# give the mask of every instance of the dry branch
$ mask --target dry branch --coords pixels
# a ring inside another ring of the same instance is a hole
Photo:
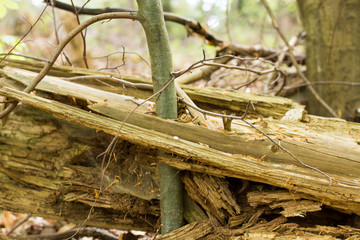
[[[235,55],[247,56],[262,57],[276,61],[281,52],[273,49],[268,49],[263,47],[259,45],[253,46],[248,46],[225,41],[216,37],[210,33],[204,28],[202,24],[195,20],[183,17],[177,14],[164,12],[164,16],[165,20],[177,23],[183,25],[187,30],[189,35],[195,33],[200,36],[204,38],[210,45],[221,47],[225,47],[228,53],[232,53]],[[97,9],[87,8],[82,8],[76,7],[76,14],[96,15],[101,14],[115,12],[131,12],[136,14],[136,11],[130,9],[116,8]],[[74,8],[70,5],[59,1],[55,1],[54,6],[60,9],[75,13]],[[304,56],[296,56],[297,61],[304,61]],[[286,53],[286,60],[289,60],[289,55]],[[46,4],[50,2],[49,0],[45,0]]]

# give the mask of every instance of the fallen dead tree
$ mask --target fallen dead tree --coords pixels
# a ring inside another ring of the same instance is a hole
[[[160,119],[144,113],[151,110],[151,103],[133,113],[119,134],[121,141],[115,153],[117,162],[110,162],[102,180],[97,155],[104,151],[111,139],[109,135],[116,135],[125,117],[136,104],[124,96],[74,84],[72,90],[64,91],[67,82],[57,79],[44,79],[38,87],[38,97],[23,93],[14,89],[21,81],[27,81],[25,76],[6,68],[2,73],[1,85],[9,86],[1,88],[0,95],[15,99],[38,110],[21,107],[1,130],[1,184],[1,206],[13,211],[25,212],[75,221],[80,223],[86,219],[90,207],[94,207],[96,213],[86,224],[97,226],[156,231],[159,212],[156,162],[159,160],[184,171],[183,182],[189,195],[201,208],[189,199],[187,203],[187,222],[195,222],[179,230],[174,239],[187,233],[196,237],[218,234],[226,236],[242,235],[250,231],[254,234],[262,229],[266,232],[274,232],[276,227],[282,225],[284,233],[295,226],[286,222],[288,217],[304,216],[308,213],[320,211],[324,206],[344,212],[360,215],[359,170],[359,124],[312,116],[294,121],[281,120],[274,117],[259,119],[253,111],[250,121],[298,157],[305,163],[318,168],[334,178],[332,182],[318,172],[303,166],[289,155],[283,152],[254,129],[239,121],[233,121],[231,132],[215,131],[188,123],[183,123]],[[249,180],[282,188],[288,190],[244,191]],[[284,209],[277,218],[258,224],[263,215],[273,209]],[[157,157],[153,149],[160,149],[173,154],[173,157]],[[240,204],[237,194],[246,192],[247,208]],[[230,177],[240,182],[234,184],[222,177]],[[104,185],[104,194],[99,194],[100,184]],[[313,228],[307,232],[320,232],[324,230]],[[273,103],[280,103],[282,98],[273,98]],[[244,107],[249,99],[243,99]],[[354,184],[349,186],[338,181]],[[203,212],[208,212],[209,220]]]
[[[274,98],[270,96],[249,94],[238,91],[217,89],[196,88],[191,86],[182,85],[183,90],[190,96],[195,103],[209,110],[216,111],[223,111],[225,110],[236,113],[243,113],[249,100],[256,104],[256,112],[250,110],[249,115],[253,113],[257,116],[280,118],[289,110],[295,108],[302,108],[297,103],[285,98]],[[48,75],[62,78],[66,78],[78,76],[105,75],[135,83],[151,84],[151,79],[130,75],[121,75],[114,73],[105,73],[93,70],[73,67],[59,66],[53,66],[49,71]],[[84,85],[112,92],[120,93],[138,98],[144,99],[152,95],[152,90],[140,88],[124,87],[121,83],[114,81],[104,81],[100,83],[94,79],[84,79],[75,81]],[[45,63],[36,61],[10,60],[4,60],[0,63],[0,67],[11,67],[29,70],[29,71],[38,72],[44,67]],[[28,84],[30,79],[22,79],[18,77],[17,81]],[[7,78],[15,78],[16,71],[12,71],[12,75]],[[109,84],[116,87],[109,87]]]

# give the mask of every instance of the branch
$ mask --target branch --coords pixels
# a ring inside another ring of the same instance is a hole
[[[41,17],[45,11],[47,7],[46,5],[44,8],[37,19],[34,24],[31,25],[29,29],[21,38],[10,50],[4,57],[0,59],[0,63],[17,47],[21,42],[30,32],[38,22],[41,18]]]
[[[64,80],[71,81],[81,81],[85,80],[86,81],[90,80],[94,80],[99,82],[105,85],[109,85],[108,84],[100,80],[105,80],[113,82],[122,84],[123,86],[132,87],[138,89],[153,90],[153,86],[151,84],[139,83],[134,83],[121,79],[114,77],[110,75],[89,75],[87,76],[78,76],[74,77],[64,78]]]
[[[191,30],[190,34],[193,32],[203,37],[208,43],[208,44],[221,47],[225,47],[235,55],[248,55],[252,56],[265,57],[272,60],[272,61],[276,61],[278,56],[281,52],[271,49],[267,49],[260,46],[247,46],[239,44],[230,43],[216,37],[208,32],[202,25],[202,24],[195,20],[186,18],[172,13],[164,12],[164,20],[177,23],[183,25],[187,30]],[[96,8],[85,8],[75,7],[78,14],[91,15],[96,15],[105,13],[116,12],[137,12],[131,9],[119,8],[104,8],[100,9]],[[55,1],[54,6],[60,9],[74,13],[75,13],[72,6],[59,1]],[[301,56],[295,56],[299,61],[303,61],[305,57]],[[48,3],[52,0],[44,0],[45,3]],[[286,59],[288,59],[290,55],[286,54]]]
[[[305,163],[302,161],[291,152],[287,149],[282,146],[273,139],[267,134],[259,128],[245,119],[249,109],[249,106],[252,105],[251,100],[249,103],[246,108],[245,113],[241,116],[240,116],[221,114],[205,110],[202,109],[194,105],[183,100],[182,100],[185,104],[191,107],[204,114],[230,119],[235,119],[240,120],[247,124],[249,126],[255,129],[263,135],[274,144],[283,151],[289,155],[294,159],[300,164],[307,168],[311,169],[317,172],[318,172],[329,179],[329,187],[330,187],[333,181],[344,184],[344,185],[356,187],[360,187],[360,185],[359,184],[351,183],[343,181],[338,180],[326,173],[316,167],[310,165]]]
[[[39,73],[27,87],[23,91],[27,93],[31,92],[42,79],[44,78],[48,71],[49,71],[64,48],[70,41],[72,39],[80,32],[92,24],[96,22],[108,19],[116,19],[121,18],[137,20],[136,13],[104,13],[106,14],[101,14],[93,17],[85,21],[79,25],[70,32],[68,34],[61,42],[56,48],[46,65],[42,69]],[[6,116],[17,106],[18,102],[14,102],[9,104],[7,108],[3,110],[0,114],[0,119]]]
[[[164,12],[164,18],[166,21],[170,21],[181,24],[187,27],[192,31],[202,36],[211,44],[217,46],[222,45],[223,41],[216,38],[211,34],[198,22],[194,20],[185,18],[175,14],[171,13]],[[76,13],[86,15],[95,15],[113,12],[137,12],[131,9],[119,8],[105,8],[101,9],[95,8],[82,8],[75,6]],[[59,1],[55,1],[54,6],[57,8],[74,13],[75,13],[74,9],[71,5],[63,3]],[[51,2],[51,0],[44,0],[45,4]]]

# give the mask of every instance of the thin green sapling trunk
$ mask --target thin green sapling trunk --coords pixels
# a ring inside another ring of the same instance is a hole
[[[142,25],[145,31],[150,57],[151,62],[152,76],[154,92],[158,91],[171,80],[172,62],[172,56],[168,36],[166,29],[160,0],[137,0],[139,10],[138,13],[138,19]],[[160,195],[161,219],[162,227],[161,232],[164,234],[181,227],[183,222],[183,207],[182,186],[179,171],[165,164],[159,163],[160,181]],[[176,93],[174,83],[172,83],[156,98],[156,112],[157,116],[168,119],[175,119],[177,116],[177,110]],[[163,151],[158,154],[165,154]]]

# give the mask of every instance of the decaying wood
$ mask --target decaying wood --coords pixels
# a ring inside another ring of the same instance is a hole
[[[105,197],[98,192],[99,186],[99,170],[95,163],[96,155],[103,151],[103,145],[98,142],[108,140],[94,130],[71,124],[63,121],[59,121],[47,114],[40,112],[33,114],[34,110],[26,107],[21,107],[17,110],[19,114],[13,115],[6,126],[1,129],[0,161],[0,204],[3,209],[22,212],[59,219],[68,220],[81,224],[87,217],[92,205],[96,213],[86,223],[90,225],[108,227],[114,227],[122,229],[147,229],[153,232],[159,213],[158,205],[124,193],[115,188],[107,188]],[[116,180],[108,169],[105,180],[106,186],[110,186],[110,181]],[[121,155],[118,160],[122,160]]]
[[[158,239],[174,240],[181,239],[199,239],[205,236],[210,233],[213,229],[209,221],[198,221],[200,222],[195,222],[187,225],[172,232],[159,237]]]
[[[225,110],[236,113],[243,113],[246,108],[246,106],[250,100],[255,104],[257,110],[253,111],[251,108],[249,114],[254,114],[257,116],[280,118],[289,110],[295,108],[303,108],[303,107],[286,98],[250,94],[233,90],[198,88],[186,85],[180,85],[183,89],[192,99],[198,105],[212,111],[221,111]],[[49,73],[49,75],[63,78],[84,75],[104,75],[104,73],[94,70],[62,66],[53,66]],[[0,65],[0,67],[6,66],[10,66],[28,70],[35,72],[39,72],[45,64],[40,62],[35,62],[15,60],[4,60]],[[144,99],[150,96],[152,92],[148,90],[137,89],[129,88],[121,89],[122,85],[118,83],[110,82],[105,82],[107,83],[116,86],[117,92],[135,97]],[[147,78],[130,75],[121,75],[114,73],[106,73],[106,75],[129,81],[135,83],[142,83],[151,84],[151,79]],[[82,81],[82,84],[89,86],[96,86],[96,88],[102,88],[108,91],[114,91],[113,88],[101,85],[97,82]],[[19,81],[28,81],[23,78]]]
[[[224,170],[223,175],[261,182],[289,189],[301,193],[305,193],[322,202],[326,205],[330,205],[343,211],[360,213],[359,194],[358,187],[345,185],[334,182],[329,192],[329,179],[322,177],[317,171],[296,165],[295,161],[282,152],[272,150],[270,145],[264,141],[257,141],[252,138],[259,138],[255,135],[251,138],[245,137],[238,145],[238,150],[254,147],[259,151],[259,144],[264,144],[263,149],[269,149],[265,154],[279,156],[272,161],[263,161],[259,158],[246,156],[236,152],[232,154],[215,149],[203,144],[195,143],[181,138],[177,139],[170,135],[130,124],[125,124],[118,137],[133,143],[157,148],[167,152],[176,154],[192,160]],[[111,134],[116,135],[121,125],[120,122],[104,117],[95,115],[57,102],[36,97],[4,87],[0,92],[1,95],[13,98],[28,105],[34,106],[40,109],[51,113],[57,117]],[[326,152],[320,153],[317,147],[310,153],[299,153],[299,157],[312,156],[312,164],[323,166],[323,171],[329,171],[335,179],[340,179],[347,182],[356,183],[359,169],[356,167],[358,162],[358,145],[354,142],[355,149],[351,151],[352,145],[348,142],[350,149],[340,153],[325,146]],[[285,145],[285,139],[283,145],[288,148],[292,144],[299,147],[304,146],[302,151],[311,150],[309,143],[292,141]],[[334,158],[341,160],[341,168],[332,169],[328,166],[337,166],[335,162],[329,161],[331,154],[339,155]],[[232,135],[218,133],[231,139],[221,143],[235,144]],[[161,122],[161,126],[165,127],[169,121],[155,118]],[[281,157],[284,161],[275,161]],[[315,161],[318,155],[319,162]],[[197,129],[202,127],[193,126]],[[343,158],[343,154],[348,158]]]
[[[191,238],[220,239],[234,238],[283,239],[299,236],[299,228],[303,237],[313,237],[323,233],[323,239],[346,236],[345,228],[306,227],[290,220],[304,217],[324,211],[325,206],[346,213],[360,214],[360,202],[359,181],[360,171],[359,124],[312,116],[300,120],[280,119],[292,104],[283,104],[276,97],[270,101],[284,107],[276,113],[276,117],[247,119],[297,156],[305,163],[319,168],[337,180],[356,184],[352,186],[335,181],[330,185],[329,179],[317,172],[304,166],[280,150],[254,129],[237,120],[232,121],[232,132],[222,130],[220,120],[208,117],[218,128],[218,132],[188,123],[165,120],[144,113],[153,109],[151,103],[139,108],[128,120],[119,134],[120,142],[115,153],[115,161],[109,162],[102,180],[100,172],[101,159],[96,156],[105,150],[112,137],[117,134],[124,118],[141,100],[71,83],[71,88],[66,88],[67,82],[57,78],[45,78],[37,90],[36,95],[45,96],[49,99],[22,93],[12,88],[21,88],[20,82],[26,84],[29,79],[18,71],[14,72],[9,68],[2,70],[1,86],[0,95],[15,99],[40,111],[20,106],[0,131],[0,206],[9,210],[23,212],[60,219],[68,219],[79,224],[85,220],[92,205],[95,214],[87,221],[87,225],[125,229],[140,229],[148,231],[157,231],[159,213],[156,162],[160,161],[190,173],[183,174],[183,181],[192,200],[185,201],[187,220],[193,223],[160,238],[165,239]],[[213,101],[210,105],[221,106],[222,90],[202,90],[191,97],[200,99],[202,94]],[[174,155],[163,157],[156,156],[155,149],[161,149]],[[240,184],[228,177],[259,182],[258,186],[250,183],[251,189],[245,180]],[[349,230],[354,237],[359,236],[358,230],[354,227]],[[282,188],[264,188],[261,182]],[[104,195],[99,192],[101,181],[104,187]],[[357,226],[359,220],[355,217],[351,226]],[[237,97],[231,95],[224,106]],[[274,218],[268,219],[269,214],[275,214]],[[241,100],[244,107],[248,100]],[[263,103],[255,102],[256,107]],[[263,107],[267,108],[265,98]]]
[[[224,225],[226,220],[230,216],[234,216],[240,213],[240,206],[236,202],[227,186],[227,182],[223,181],[219,178],[205,175],[196,174],[194,175],[188,174],[183,177],[184,186],[186,190],[190,197],[200,204],[203,208],[206,211],[213,214],[215,218],[219,220]]]
[[[272,191],[270,192],[251,192],[247,193],[247,196],[249,204],[254,207],[265,205],[269,206],[272,209],[283,207],[283,211],[280,212],[283,216],[288,217],[304,216],[305,213],[319,211],[321,210],[321,203],[307,200],[303,200],[300,198],[306,198],[306,196],[302,196],[298,194],[293,193],[293,194],[287,191]]]
[[[295,121],[280,121],[269,119],[258,120],[253,122],[264,131],[276,139],[280,139],[287,149],[296,155],[299,155],[304,162],[331,172],[336,169],[336,173],[358,175],[352,164],[348,165],[344,160],[357,161],[360,150],[357,137],[360,133],[358,124],[340,120],[315,117],[311,117],[311,123],[306,123]],[[227,153],[248,155],[259,159],[264,156],[276,162],[289,163],[293,162],[290,157],[273,146],[263,142],[264,137],[256,134],[256,130],[250,128],[237,120],[233,121],[234,132],[225,134],[187,124],[180,124],[172,122],[164,123],[160,120],[143,114],[136,114],[152,110],[152,104],[146,104],[139,108],[127,122],[131,124],[161,132],[194,142],[199,142],[210,147]],[[68,83],[59,79],[47,77],[39,84],[38,89],[60,95],[69,95],[75,98],[89,102],[89,108],[104,115],[120,120],[124,119],[130,109],[134,108],[141,101],[127,96],[118,95],[72,83],[67,86]],[[9,77],[26,84],[32,79],[15,73],[9,73],[5,69],[4,73]],[[342,168],[337,170],[339,160],[343,163]],[[273,102],[281,102],[280,98],[274,98]],[[258,108],[258,102],[254,102],[255,107]]]

